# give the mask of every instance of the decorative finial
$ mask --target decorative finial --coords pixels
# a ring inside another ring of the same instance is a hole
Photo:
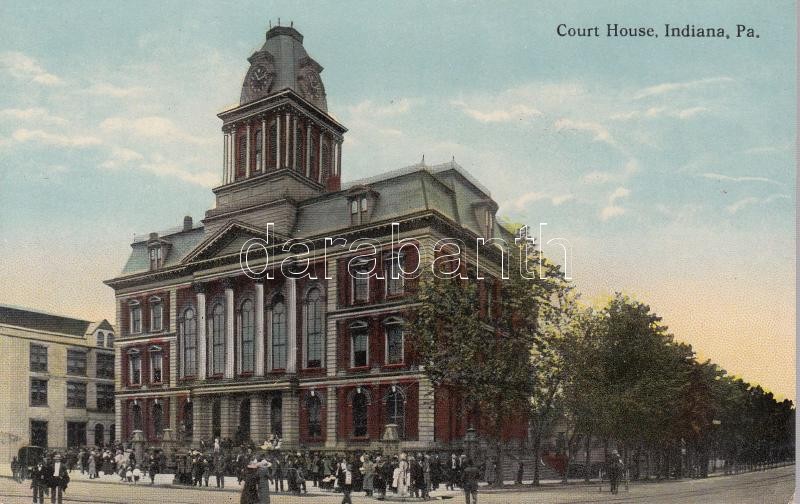
[[[294,28],[293,27],[293,21],[290,21],[290,27]]]
[[[280,18],[278,18],[278,26],[280,26]]]
[[[423,152],[422,157],[422,159],[421,164],[424,165],[425,163],[425,156]]]
[[[271,29],[272,28],[271,21],[270,19],[269,21],[269,28]]]

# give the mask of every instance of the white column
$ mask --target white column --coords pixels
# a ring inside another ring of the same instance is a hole
[[[232,183],[235,179],[236,167],[236,134],[237,130],[235,126],[231,130],[231,137],[230,160],[230,164],[229,168],[230,172],[230,177],[229,179]]]
[[[225,326],[226,348],[225,367],[224,378],[233,378],[234,374],[235,355],[234,332],[234,297],[232,283],[227,283],[225,287],[225,301],[226,305],[225,310]]]
[[[323,173],[322,164],[322,150],[323,134],[324,133],[320,132],[318,150],[317,162],[318,172],[318,182],[322,183],[322,171]]]
[[[296,373],[297,368],[296,364],[297,356],[297,329],[296,325],[297,315],[297,308],[296,279],[292,278],[287,278],[287,295],[288,299],[287,306],[287,331],[288,335],[287,348],[287,356],[286,373]]]
[[[281,169],[281,130],[282,132],[280,116],[276,116],[276,127],[277,131],[276,138],[276,169]]]
[[[245,175],[246,179],[250,177],[251,149],[251,126],[248,122],[246,129],[246,142]]]
[[[296,157],[297,149],[296,147],[297,143],[297,118],[293,115],[292,122],[292,146],[291,150],[292,164],[291,162],[292,169],[297,170],[297,155]]]
[[[311,138],[311,126],[308,124],[306,129],[307,133],[306,143],[305,170],[306,177],[310,177],[311,172],[310,169]]]
[[[196,333],[197,337],[196,374],[198,380],[204,380],[206,377],[206,360],[207,356],[206,343],[206,304],[205,293],[201,290],[202,286],[196,286],[197,318],[197,324]]]
[[[262,163],[260,168],[263,174],[267,169],[266,158],[267,160],[267,142],[268,134],[266,124],[266,118],[262,117],[261,125],[262,137]]]
[[[228,153],[228,135],[227,133],[223,135],[224,144],[223,147],[223,185],[228,183]]]
[[[289,159],[290,145],[291,144],[290,139],[291,138],[290,133],[290,115],[287,111],[286,116],[286,137],[285,160],[285,166],[290,167]]]
[[[257,281],[255,285],[256,298],[255,303],[255,376],[264,376],[264,359],[265,355],[264,350],[264,286],[262,282]]]

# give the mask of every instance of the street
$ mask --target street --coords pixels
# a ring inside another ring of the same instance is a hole
[[[696,480],[632,485],[627,493],[624,488],[615,496],[609,494],[607,485],[601,493],[596,486],[550,486],[534,490],[483,491],[479,493],[480,503],[587,503],[610,502],[616,503],[645,502],[649,504],[684,502],[701,504],[708,503],[766,503],[785,504],[791,499],[794,489],[794,465],[766,471]],[[70,484],[64,501],[69,503],[140,504],[156,503],[165,504],[218,504],[239,502],[239,492],[188,489],[158,486],[120,484],[116,483],[76,481]],[[0,478],[0,504],[31,503],[29,483],[19,484],[7,478]],[[294,496],[272,495],[271,502],[278,504],[295,502],[300,499],[322,504],[334,504],[341,501],[341,494],[325,494],[299,498]],[[434,496],[446,499],[458,504],[464,501],[461,494],[452,492],[437,492]],[[353,495],[353,501],[364,503],[376,501],[361,495]]]

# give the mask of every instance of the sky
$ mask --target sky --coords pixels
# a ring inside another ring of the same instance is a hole
[[[490,189],[503,217],[544,229],[544,241],[560,236],[571,244],[571,275],[587,303],[598,303],[618,291],[649,304],[680,341],[691,343],[701,359],[710,358],[732,373],[788,399],[795,399],[795,192],[796,28],[793,2],[509,2],[418,1],[390,2],[194,2],[43,2],[4,2],[0,10],[0,226],[0,302],[89,319],[114,318],[113,291],[101,282],[119,274],[126,260],[133,235],[179,226],[185,214],[199,221],[214,202],[211,188],[221,183],[223,142],[217,113],[237,104],[249,56],[262,45],[269,23],[293,24],[304,34],[306,51],[322,65],[329,112],[349,129],[343,148],[342,171],[344,182],[427,160],[429,165],[454,159]],[[558,37],[556,27],[562,23],[573,27],[638,26],[654,26],[660,38]],[[664,38],[663,24],[726,28],[731,39]],[[735,38],[737,23],[753,27],[759,38]],[[557,259],[562,251],[552,246],[544,252]]]

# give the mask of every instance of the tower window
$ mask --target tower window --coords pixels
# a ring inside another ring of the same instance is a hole
[[[297,124],[295,131],[295,154],[294,152],[295,160],[295,167],[298,171],[303,172],[305,167],[304,158],[304,149],[305,145],[304,130],[301,124]]]
[[[247,141],[247,136],[240,136],[238,144],[238,153],[237,172],[237,176],[243,176],[245,172],[246,161]]]
[[[254,149],[254,158],[255,164],[252,171],[260,171],[262,166],[263,157],[262,146],[263,148],[262,133],[261,129],[257,129],[255,133],[254,142],[255,142]]]
[[[323,182],[328,178],[330,171],[330,165],[331,159],[330,152],[330,148],[327,142],[324,142],[322,146],[321,163],[321,177],[320,177]]]
[[[269,127],[268,148],[269,149],[268,156],[268,163],[271,168],[276,169],[278,168],[278,155],[277,122],[273,121]]]

